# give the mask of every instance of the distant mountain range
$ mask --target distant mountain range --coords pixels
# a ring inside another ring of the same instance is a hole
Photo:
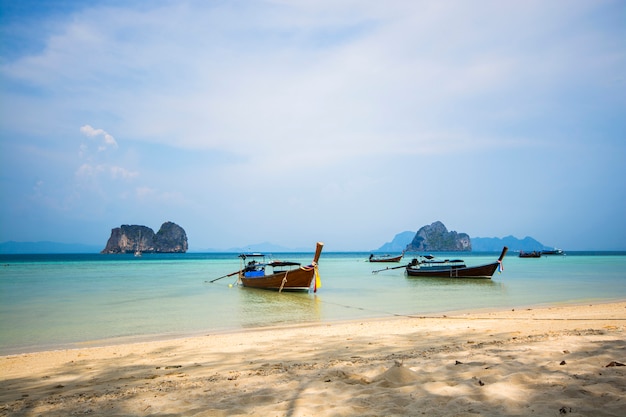
[[[529,251],[554,249],[544,245],[533,238],[527,237],[519,239],[511,235],[503,238],[483,238],[481,237],[471,238],[472,251],[477,252],[494,252],[501,251],[503,246],[507,246],[511,251]],[[417,232],[406,231],[396,235],[392,241],[386,243],[374,251],[376,252],[383,252],[396,253],[404,251],[412,241]]]
[[[47,241],[31,242],[22,242],[9,241],[0,243],[0,254],[49,254],[72,253],[99,253],[104,246],[83,244],[71,244]],[[471,238],[472,252],[496,252],[501,250],[503,246],[508,246],[510,251],[528,251],[554,249],[544,245],[530,237],[519,239],[512,236],[501,238]],[[312,252],[315,248],[289,248],[266,242],[240,247],[233,247],[225,250],[208,248],[204,249],[198,248],[190,248],[188,252],[230,252],[234,253],[253,252],[278,253],[285,252]],[[415,236],[417,232],[405,231],[396,235],[391,242],[387,242],[379,248],[371,251],[373,252],[400,253],[409,245]]]
[[[471,238],[472,250],[477,252],[498,251],[502,250],[503,246],[507,246],[511,251],[531,251],[550,250],[555,248],[546,246],[531,237],[526,237],[522,239],[518,239],[511,235],[501,238]]]
[[[29,242],[24,242],[8,241],[0,243],[0,254],[50,254],[71,253],[75,254],[82,253],[100,253],[104,246],[83,244],[71,244],[47,241]],[[234,253],[255,252],[275,253],[288,252],[313,252],[316,247],[304,248],[288,248],[266,242],[240,247],[234,247],[226,249],[200,248],[190,248],[187,252],[230,252]]]
[[[233,247],[226,250],[226,252],[241,253],[259,252],[268,253],[276,253],[287,252],[291,253],[308,252],[315,252],[315,247],[314,245],[308,248],[289,248],[268,242],[264,242],[262,243],[254,244],[243,247]],[[217,252],[221,252],[218,249]]]
[[[71,244],[47,241],[29,242],[22,242],[9,241],[0,243],[0,254],[48,254],[71,253],[99,253],[103,246],[90,245],[84,244]]]
[[[417,232],[410,231],[406,231],[395,235],[392,241],[386,243],[376,250],[376,252],[388,252],[393,253],[400,252],[404,251],[411,242],[415,236]]]

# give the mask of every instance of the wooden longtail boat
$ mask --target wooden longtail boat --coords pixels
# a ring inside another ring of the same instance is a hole
[[[519,256],[521,258],[540,258],[541,256],[541,252],[537,251],[528,252],[520,251]]]
[[[443,260],[437,258],[432,255],[418,255],[418,257],[412,260],[411,264],[394,267],[388,267],[383,269],[372,271],[373,274],[383,271],[404,268],[411,266],[415,267],[419,266],[420,269],[428,271],[444,270],[448,270],[451,268],[457,268],[466,267],[462,259],[455,259],[451,260],[447,259]]]
[[[314,292],[320,285],[318,271],[318,262],[323,246],[323,242],[318,242],[313,260],[311,264],[303,267],[300,263],[294,262],[274,261],[266,263],[264,261],[265,255],[259,254],[243,254],[238,256],[242,259],[243,266],[239,272],[239,281],[241,286],[279,291],[309,291],[314,278],[315,278]]]
[[[372,253],[369,258],[369,262],[400,262],[400,261],[404,255],[404,251],[403,253],[397,256],[386,255],[376,256]]]
[[[460,260],[446,262],[424,262],[420,263],[416,258],[406,268],[406,272],[408,276],[419,277],[452,278],[475,278],[490,279],[501,264],[502,266],[502,261],[509,248],[505,246],[502,251],[500,256],[496,262],[491,263],[478,266],[468,267]]]

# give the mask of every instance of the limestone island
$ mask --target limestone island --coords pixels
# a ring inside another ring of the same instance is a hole
[[[445,225],[440,221],[436,221],[430,225],[426,225],[419,229],[412,241],[407,246],[405,250],[409,252],[426,251],[471,251],[472,248],[470,236],[466,233],[458,233],[455,231],[448,231]]]
[[[156,235],[151,228],[140,225],[125,225],[112,229],[110,237],[105,248],[99,253],[106,254],[117,254],[134,253],[137,255],[144,253],[185,253],[188,249],[188,243],[186,233],[184,229],[178,225],[172,222],[164,222]]]

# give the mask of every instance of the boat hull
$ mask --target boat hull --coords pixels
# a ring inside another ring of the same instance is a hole
[[[462,278],[485,279],[490,279],[497,269],[499,264],[497,261],[493,263],[472,267],[439,269],[433,270],[428,270],[428,268],[415,268],[407,267],[406,271],[408,276],[417,277],[451,278]]]
[[[309,291],[311,284],[316,276],[317,270],[317,265],[324,244],[318,241],[312,264],[307,266],[281,271],[274,270],[272,274],[265,274],[264,270],[257,275],[254,271],[249,271],[253,273],[246,274],[246,270],[239,271],[239,281],[242,286],[246,287],[280,291]],[[281,267],[289,263],[279,262]],[[315,290],[318,288],[316,284]]]
[[[545,250],[541,251],[541,254],[544,255],[564,255],[564,252],[560,249],[557,249],[553,250]]]
[[[240,273],[240,281],[243,286],[247,287],[281,291],[309,291],[312,282],[315,276],[315,267],[303,267],[296,269],[276,273],[269,275],[258,277],[246,277]]]
[[[521,251],[519,254],[519,257],[522,258],[541,258],[542,254],[542,253],[537,251],[529,252],[525,252]]]
[[[400,262],[401,258],[402,260],[403,255],[400,255],[395,257],[377,258],[371,257],[369,260],[369,262],[379,263],[386,262],[392,263],[393,262]]]
[[[408,276],[415,277],[448,278],[458,278],[481,279],[490,279],[501,264],[503,259],[509,248],[504,247],[497,261],[492,263],[470,267],[465,266],[459,267],[449,266],[451,267],[443,269],[439,265],[435,270],[426,268],[413,266],[410,263],[406,268],[406,272]]]

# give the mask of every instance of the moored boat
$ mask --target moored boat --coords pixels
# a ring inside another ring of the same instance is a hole
[[[541,253],[543,255],[564,255],[563,249],[555,248],[551,250],[542,250]]]
[[[320,285],[318,270],[318,262],[323,246],[323,242],[318,242],[313,260],[309,265],[303,267],[300,263],[285,261],[277,261],[265,262],[265,255],[256,253],[254,254],[243,254],[239,255],[242,261],[242,267],[239,273],[239,281],[242,286],[247,287],[265,289],[279,291],[309,291],[313,281],[315,278],[314,293]]]
[[[502,271],[502,261],[509,248],[505,246],[502,251],[497,261],[492,263],[476,266],[467,266],[464,261],[460,260],[432,261],[434,260],[420,261],[416,258],[410,264],[406,266],[406,272],[408,276],[415,277],[455,278],[475,278],[490,279],[498,268]]]
[[[395,256],[387,255],[383,255],[375,256],[374,254],[370,254],[369,258],[369,262],[400,262],[400,261],[404,255],[404,251],[402,254]]]
[[[541,252],[539,251],[534,251],[530,252],[520,251],[519,256],[521,258],[540,258],[541,256]]]
[[[411,265],[415,266],[419,265],[420,269],[436,271],[437,270],[445,270],[452,269],[465,268],[466,266],[465,261],[461,259],[439,259],[431,255],[425,255],[412,259]]]

